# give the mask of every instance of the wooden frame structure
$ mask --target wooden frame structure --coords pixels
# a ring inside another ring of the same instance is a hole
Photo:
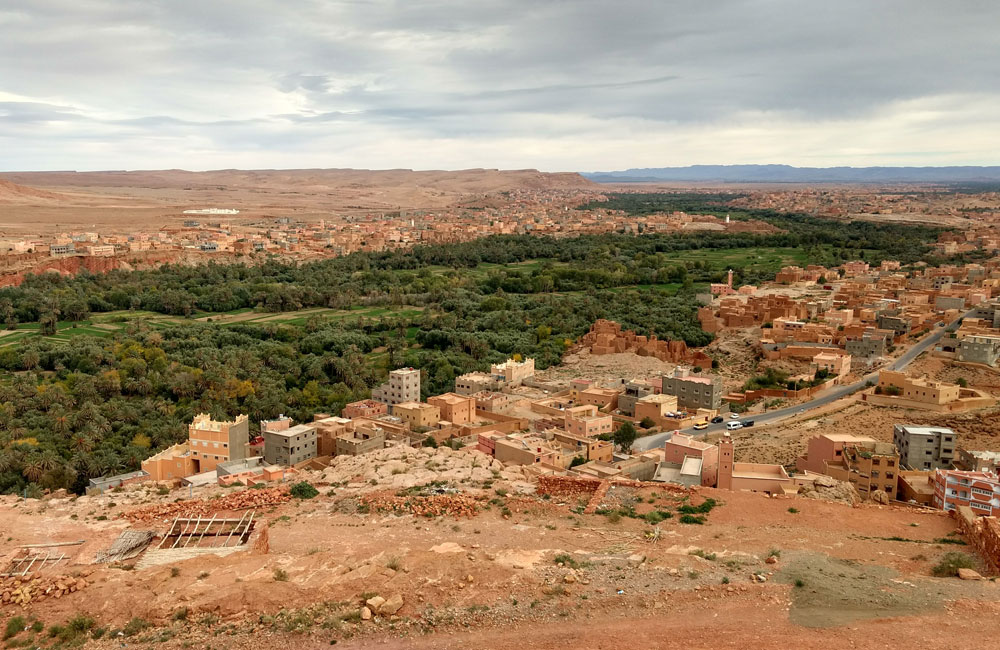
[[[229,548],[246,544],[250,534],[253,529],[255,510],[245,512],[240,519],[220,519],[216,514],[209,518],[200,517],[194,518],[175,518],[168,531],[162,538],[156,549],[199,548]]]

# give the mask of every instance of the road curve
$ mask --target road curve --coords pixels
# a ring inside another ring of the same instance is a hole
[[[860,381],[847,385],[835,386],[820,392],[811,400],[792,406],[740,418],[740,420],[753,419],[755,426],[779,420],[803,412],[807,412],[824,406],[864,388],[869,381],[877,381],[878,371],[865,375]],[[970,310],[944,327],[940,327],[919,341],[897,359],[883,369],[894,370],[901,370],[908,366],[914,359],[936,343],[948,331],[953,331],[954,327],[965,317],[970,315],[974,310]],[[644,451],[660,446],[673,435],[674,431],[668,431],[637,439],[632,447],[634,452]],[[692,428],[683,429],[678,432],[702,437],[725,430],[726,422],[710,425],[708,429],[696,431]]]

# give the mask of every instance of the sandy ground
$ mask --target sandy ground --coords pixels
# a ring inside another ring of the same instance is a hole
[[[265,217],[286,216],[317,220],[338,214],[445,208],[491,192],[526,190],[594,189],[599,187],[574,173],[557,174],[526,170],[503,171],[480,169],[454,171],[366,170],[282,170],[189,172],[178,170],[122,172],[41,172],[0,174],[0,231],[8,235],[49,234],[67,229],[94,228],[109,230],[134,229],[138,223],[147,229],[179,224],[186,219],[221,221],[239,226]],[[237,217],[183,215],[183,210],[211,207],[240,209]]]
[[[677,514],[655,525],[639,519],[577,514],[578,500],[542,499],[510,468],[499,471],[468,464],[464,454],[426,451],[428,462],[352,464],[310,476],[322,493],[312,501],[294,501],[258,515],[269,524],[270,553],[196,559],[139,571],[88,563],[127,525],[116,515],[139,505],[187,497],[185,489],[161,496],[143,487],[99,497],[22,502],[7,496],[0,504],[0,533],[11,545],[73,539],[86,540],[62,571],[83,573],[92,584],[81,592],[21,609],[0,610],[4,618],[16,612],[52,624],[84,612],[112,630],[137,617],[153,624],[137,637],[90,643],[99,648],[156,640],[158,647],[246,647],[328,647],[333,640],[345,647],[560,647],[613,648],[644,643],[656,647],[788,647],[816,648],[832,639],[852,640],[865,649],[874,629],[906,629],[905,637],[929,640],[922,647],[971,639],[1000,624],[997,584],[930,577],[930,569],[944,553],[968,548],[936,541],[954,538],[954,522],[942,513],[898,506],[848,505],[798,498],[699,490],[688,501],[696,505],[709,496],[721,502],[700,526],[682,524]],[[402,482],[419,470],[418,484],[434,478],[489,507],[470,517],[429,517],[358,511],[359,495],[392,495],[382,485]],[[615,488],[604,503],[673,513],[687,499],[655,489]],[[397,615],[363,623],[356,617],[365,598],[400,594],[405,603]],[[978,626],[940,627],[950,609],[977,614]],[[194,496],[218,493],[220,488],[204,488]],[[764,562],[770,553],[780,554],[775,564]],[[751,578],[754,573],[768,578],[762,585]],[[167,521],[146,524],[162,530]],[[656,529],[658,542],[646,539]]]

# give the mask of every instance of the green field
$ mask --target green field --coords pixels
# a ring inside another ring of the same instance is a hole
[[[241,323],[265,323],[303,325],[311,318],[317,318],[323,321],[332,320],[350,320],[362,318],[398,317],[408,319],[418,316],[423,311],[423,307],[403,306],[398,308],[382,307],[360,307],[348,310],[338,310],[326,308],[314,308],[288,312],[258,312],[248,309],[214,313],[198,312],[189,319],[143,311],[118,311],[95,314],[90,319],[78,322],[59,321],[55,335],[44,337],[49,340],[67,342],[78,336],[108,337],[124,329],[131,321],[139,319],[153,327],[162,328],[184,323],[199,322],[216,324],[225,326]],[[41,336],[39,323],[20,323],[16,330],[0,337],[0,347],[13,345]],[[410,327],[406,338],[415,339],[416,327]]]

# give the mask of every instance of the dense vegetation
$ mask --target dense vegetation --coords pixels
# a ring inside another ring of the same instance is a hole
[[[581,207],[589,209],[603,208],[623,211],[631,215],[645,215],[663,212],[682,211],[698,214],[727,215],[736,220],[756,219],[777,226],[788,233],[781,236],[792,246],[800,247],[809,251],[810,263],[834,266],[848,260],[860,259],[876,265],[884,259],[894,259],[906,263],[922,260],[927,253],[927,242],[935,239],[942,229],[893,223],[880,223],[864,221],[840,222],[802,214],[786,213],[773,210],[736,208],[729,206],[729,202],[744,195],[736,193],[682,193],[610,194],[607,201],[594,201]]]
[[[390,368],[408,365],[422,369],[424,396],[451,390],[455,376],[517,354],[534,357],[541,368],[558,362],[567,346],[599,318],[611,318],[629,328],[704,346],[712,338],[697,326],[694,293],[700,283],[721,278],[726,268],[698,257],[701,252],[745,249],[748,262],[763,247],[800,248],[807,240],[825,255],[843,234],[823,223],[814,234],[649,236],[610,235],[560,239],[529,237],[493,237],[469,243],[376,254],[363,253],[302,265],[270,261],[261,265],[166,266],[156,270],[98,275],[29,277],[21,287],[0,289],[0,319],[10,327],[31,325],[44,334],[53,332],[60,321],[79,321],[96,312],[117,312],[129,325],[102,338],[85,333],[66,343],[35,334],[0,349],[0,492],[66,487],[81,492],[89,478],[132,470],[153,451],[184,439],[189,419],[202,410],[220,419],[247,412],[252,422],[284,413],[307,422],[315,412],[337,412],[345,403],[365,397]],[[268,322],[220,324],[187,320],[184,316],[249,309],[273,313],[315,306],[342,309],[359,306],[386,305],[380,316],[357,318],[306,317],[297,323]],[[901,245],[916,247],[919,235],[876,230],[850,240],[855,246],[895,256]],[[154,323],[129,309],[183,317]],[[759,269],[740,272],[746,281],[767,273]]]

